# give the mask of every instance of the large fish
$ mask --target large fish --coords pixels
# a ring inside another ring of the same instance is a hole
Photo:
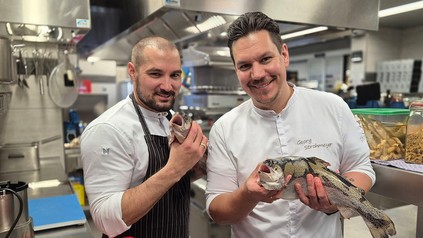
[[[391,236],[396,234],[395,226],[391,219],[381,210],[374,207],[364,196],[365,192],[352,184],[347,180],[341,176],[327,168],[329,163],[321,159],[314,157],[308,157],[289,156],[273,159],[268,159],[264,161],[259,171],[259,179],[258,183],[268,190],[278,190],[283,188],[282,198],[288,200],[293,200],[298,198],[297,194],[294,187],[295,183],[299,182],[307,195],[306,175],[311,174],[316,177],[320,178],[326,190],[329,199],[331,203],[337,206],[342,216],[348,219],[353,216],[358,214],[362,217],[374,238],[387,238],[389,234]],[[286,184],[285,179],[287,175],[292,175],[291,179]]]
[[[169,123],[170,129],[170,134],[168,139],[169,141],[169,145],[173,143],[176,139],[179,143],[183,143],[183,142],[187,136],[191,127],[192,121],[192,119],[186,114],[181,114],[177,112],[172,117]],[[206,162],[208,150],[207,151],[207,147],[206,150],[202,158],[194,167],[194,171],[191,172],[195,173],[192,177],[196,178],[203,175],[206,175],[207,168],[206,167]]]

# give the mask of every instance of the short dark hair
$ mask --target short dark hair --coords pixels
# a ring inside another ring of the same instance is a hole
[[[139,68],[141,64],[145,63],[146,59],[144,54],[144,50],[147,46],[152,47],[159,49],[168,51],[177,50],[179,51],[177,47],[173,42],[159,36],[150,36],[143,38],[140,40],[133,46],[131,54],[131,62],[134,64],[135,68]]]
[[[238,17],[229,27],[227,32],[228,34],[228,46],[230,50],[230,54],[233,62],[234,61],[232,49],[232,46],[235,41],[253,32],[257,32],[261,30],[267,30],[273,42],[276,46],[279,51],[281,51],[283,43],[282,39],[280,35],[280,31],[279,26],[276,21],[270,18],[262,12],[248,12]]]

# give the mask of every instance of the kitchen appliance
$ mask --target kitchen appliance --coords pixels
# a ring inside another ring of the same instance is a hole
[[[4,36],[14,41],[37,42],[42,43],[47,42],[57,44],[61,44],[70,42],[75,43],[83,37],[91,29],[91,21],[89,0],[66,0],[62,1],[50,0],[14,1],[0,0],[1,9],[0,10],[0,36]]]
[[[206,201],[205,190],[207,182],[205,178],[200,178],[192,183],[191,188],[191,194],[190,217],[190,222],[189,227],[190,233],[190,237],[197,238],[231,238],[231,225],[219,225],[214,222],[208,215],[206,211]]]
[[[203,132],[207,132],[209,128],[218,117],[249,99],[249,96],[245,93],[240,85],[234,70],[228,47],[206,46],[192,46],[182,51],[183,64],[189,72],[189,93],[183,95],[183,104],[179,108],[187,113],[192,114],[194,118],[201,118],[202,122],[207,122],[202,126]]]
[[[9,181],[1,181],[0,184],[0,238],[30,238],[35,237],[32,224],[32,220],[29,216],[28,207],[28,201],[27,192],[28,184],[24,182],[20,181],[13,183]]]
[[[131,50],[134,44],[142,38],[153,35],[161,36],[181,45],[186,45],[191,42],[198,42],[198,38],[206,37],[210,31],[222,27],[233,21],[237,16],[250,11],[260,11],[279,22],[300,23],[308,25],[327,26],[333,26],[341,28],[378,30],[378,21],[379,0],[342,0],[342,8],[328,0],[319,1],[305,0],[294,4],[289,0],[272,0],[260,1],[238,0],[220,0],[216,1],[202,0],[137,0],[133,1],[125,1],[125,18],[138,20],[127,29],[120,29],[116,31],[117,35],[108,41],[100,40],[92,43],[103,42],[103,44],[95,48],[90,55],[94,58],[105,60],[114,60],[123,65],[128,62]],[[363,17],[356,17],[358,15]]]
[[[37,170],[40,168],[39,149],[40,145],[48,143],[62,138],[61,134],[35,142],[25,143],[4,144],[0,144],[0,173],[16,172]]]
[[[34,170],[38,170],[40,165],[39,162],[39,147],[37,143],[23,143],[21,144],[8,144],[0,146],[0,173],[13,172]]]

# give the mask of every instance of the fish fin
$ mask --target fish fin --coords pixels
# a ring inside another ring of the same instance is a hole
[[[362,217],[364,221],[369,229],[370,232],[374,238],[387,238],[396,234],[396,230],[394,224],[390,218],[385,214],[381,211],[382,215],[382,217],[378,218],[374,218],[372,221],[367,218]]]
[[[171,129],[170,134],[168,137],[168,145],[170,146],[173,142],[175,140],[175,136],[172,130]]]
[[[350,219],[351,217],[358,216],[359,214],[356,210],[348,207],[342,206],[337,206],[340,213],[344,219]]]
[[[324,167],[327,167],[331,165],[330,163],[319,158],[315,157],[310,157],[306,159],[313,161],[316,164],[320,164]]]

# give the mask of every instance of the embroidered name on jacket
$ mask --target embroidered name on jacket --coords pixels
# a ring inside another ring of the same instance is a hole
[[[301,145],[303,146],[305,150],[314,149],[323,148],[327,148],[331,147],[333,143],[316,143],[311,140],[313,139],[305,139],[303,140],[299,140],[297,141],[297,145]]]

